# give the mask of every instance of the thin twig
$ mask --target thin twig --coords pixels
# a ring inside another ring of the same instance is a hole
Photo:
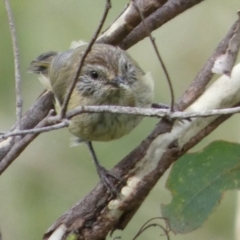
[[[36,138],[39,133],[35,133],[37,134],[31,134],[27,135],[20,140],[15,143],[12,147],[10,151],[4,157],[1,161],[0,164],[0,176],[8,167],[19,155],[27,146],[28,144],[34,140],[34,138]],[[42,121],[37,124],[36,128],[40,128],[46,126],[46,119],[43,119]]]
[[[19,51],[17,43],[16,31],[14,22],[12,12],[9,1],[7,0],[5,0],[5,6],[8,18],[12,41],[14,58],[15,72],[15,82],[16,102],[16,109],[17,125],[17,129],[21,129],[22,109],[22,105],[21,86],[21,79],[19,61]]]
[[[41,133],[59,129],[66,127],[68,127],[69,123],[67,119],[70,119],[75,116],[84,113],[106,113],[123,114],[139,116],[154,117],[162,117],[160,118],[166,117],[169,119],[189,119],[201,117],[206,117],[222,115],[229,115],[233,114],[240,113],[240,107],[236,107],[223,109],[217,109],[198,112],[179,112],[181,111],[170,112],[166,109],[141,108],[135,107],[110,106],[109,106],[81,106],[74,109],[68,112],[65,119],[62,119],[58,116],[51,116],[45,119],[46,123],[51,126],[47,126],[25,130],[18,131],[6,132],[1,131],[0,141],[12,136],[31,134]]]
[[[106,0],[106,3],[104,12],[101,20],[92,38],[82,56],[79,63],[79,66],[72,82],[71,85],[68,90],[62,106],[60,117],[61,115],[61,118],[64,118],[66,114],[67,106],[74,88],[76,84],[82,68],[84,63],[84,61],[88,54],[91,50],[91,48],[95,42],[99,34],[106,19],[108,12],[111,7],[111,2],[110,0]]]
[[[23,135],[31,134],[35,134],[39,133],[48,132],[54,130],[56,130],[69,126],[69,122],[65,119],[63,119],[61,123],[55,124],[51,126],[50,126],[35,128],[27,130],[23,130],[10,132],[5,134],[1,136],[0,137],[0,141],[12,136]]]
[[[141,234],[149,228],[152,227],[158,227],[164,231],[165,235],[167,238],[167,240],[171,239],[169,237],[169,233],[165,230],[167,229],[163,229],[165,228],[160,225],[161,224],[152,223],[154,224],[150,224],[146,226],[139,232],[138,233],[132,240],[136,240]]]
[[[79,114],[84,113],[100,113],[104,112],[111,113],[115,113],[133,115],[139,116],[156,117],[166,117],[170,119],[187,119],[201,117],[207,117],[221,115],[226,115],[240,113],[240,107],[229,108],[221,109],[208,110],[199,112],[184,112],[178,111],[170,112],[166,109],[141,108],[135,107],[110,106],[80,106],[71,111],[68,112],[67,117],[68,119]],[[52,117],[52,118],[55,122],[57,119],[56,117]]]
[[[166,5],[152,8],[159,10],[155,10],[148,12],[148,10],[144,11],[144,15],[146,19],[147,24],[151,31],[159,27],[165,23],[171,20],[180,14],[193,6],[203,0],[191,1],[186,1],[180,0],[175,2],[175,6],[173,1],[166,1]],[[30,129],[34,127],[41,121],[44,119],[49,111],[53,106],[52,93],[49,92],[45,95],[41,96],[27,112],[23,117],[21,122],[22,124],[22,129]],[[117,30],[111,35],[112,38],[117,39],[125,39],[116,45],[120,46],[123,49],[127,49],[146,36],[146,32],[141,23],[137,22],[133,27],[135,28],[130,28],[130,31],[119,31],[119,24],[115,25]],[[0,162],[18,143],[17,139],[12,139],[15,140],[8,144],[7,148],[1,148]],[[130,26],[132,21],[135,22],[136,18],[132,19],[134,12],[130,12],[125,19],[125,23],[123,27],[126,29]],[[184,103],[187,102],[187,104],[184,104],[184,108],[182,103],[179,110],[183,110],[183,109],[190,104],[185,100],[189,97],[187,95],[183,100]],[[155,4],[155,1],[147,1],[147,5],[143,5],[148,8]],[[100,42],[107,44],[111,44],[111,42],[108,38]],[[165,2],[160,0],[156,1],[162,4]],[[32,142],[30,141],[27,143],[25,143],[25,147]],[[12,130],[16,128],[16,123],[11,129]],[[19,149],[19,155],[24,149]],[[15,159],[17,155],[16,154],[11,156],[14,158]],[[145,3],[146,1],[139,0],[139,2]],[[119,36],[123,34],[123,38]],[[232,28],[230,31],[233,32]],[[106,35],[105,33],[102,35]],[[194,95],[194,93],[191,94]]]
[[[39,131],[35,133],[26,135],[15,143],[11,148],[8,153],[4,156],[0,162],[0,176],[8,167],[19,155],[28,145],[31,142],[39,135]],[[54,114],[53,113],[52,111],[49,111],[48,115],[41,121],[35,126],[35,129],[39,129],[48,126],[48,122],[47,119]],[[12,133],[17,130],[14,129]],[[33,130],[32,128],[31,130]],[[12,139],[14,139],[13,137]]]
[[[38,134],[32,134],[24,137],[15,144],[13,146],[10,151],[9,151],[7,155],[6,154],[2,160],[1,159],[0,166],[0,176],[8,167],[20,154],[29,144],[29,143],[33,141],[34,139]]]
[[[142,20],[142,24],[144,25],[145,29],[150,40],[156,53],[158,59],[165,75],[169,88],[171,97],[170,110],[172,113],[174,110],[174,95],[173,88],[169,74],[165,65],[161,57],[157,46],[155,42],[155,38],[153,38],[149,29],[145,21],[145,19],[141,11],[135,2],[134,0],[133,3],[133,4],[136,9],[138,12]]]
[[[168,0],[164,5],[160,7],[155,11],[145,17],[145,21],[151,32],[159,28],[164,24],[171,20],[182,13],[183,12],[205,0],[193,0],[189,1],[183,0]],[[128,49],[143,39],[148,36],[144,26],[143,27],[143,23],[140,23],[118,44],[120,48],[124,49],[124,50]],[[148,1],[144,1],[142,2],[147,2],[148,4]]]
[[[124,9],[111,25],[100,35],[96,42],[99,43],[107,43],[114,46],[119,45],[120,42],[129,34],[131,34],[132,30],[136,27],[141,23],[141,19],[136,11],[132,1],[129,1],[129,2]],[[148,0],[147,2],[142,0],[135,0],[135,1],[140,8],[145,18],[147,17],[157,10],[161,7],[168,1],[166,0]]]
[[[170,238],[169,235],[170,229],[168,225],[165,227],[162,226],[162,225],[155,223],[150,224],[151,221],[156,220],[165,220],[166,223],[166,219],[162,217],[155,217],[153,218],[152,218],[143,224],[143,225],[139,230],[132,240],[136,240],[141,234],[149,228],[151,227],[155,227],[157,226],[162,229],[165,234],[165,235],[167,238],[167,240],[171,239]]]
[[[184,93],[177,102],[175,109],[182,111],[183,110],[196,100],[205,90],[208,83],[209,83],[213,76],[212,68],[217,57],[218,57],[225,53],[228,47],[229,43],[229,42],[232,38],[235,32],[235,30],[238,24],[238,19],[232,26],[226,35],[221,41],[215,49],[200,71],[197,74],[194,80],[193,81]]]

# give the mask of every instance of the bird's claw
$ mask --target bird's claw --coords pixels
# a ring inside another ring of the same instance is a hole
[[[101,181],[105,187],[111,194],[111,195],[115,197],[119,197],[120,193],[120,191],[117,187],[115,183],[116,183],[116,181],[122,185],[124,185],[124,181],[120,177],[115,174],[114,174],[107,170],[103,167],[102,166],[98,166],[97,170],[98,172],[99,178],[100,176]]]

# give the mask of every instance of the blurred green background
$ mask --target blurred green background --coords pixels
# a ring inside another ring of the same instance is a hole
[[[57,218],[92,189],[99,180],[85,145],[73,148],[69,147],[71,136],[66,129],[42,134],[29,146],[1,177],[0,182],[0,226],[3,236],[3,240],[41,239],[43,233]],[[25,111],[31,106],[43,88],[38,81],[36,76],[25,73],[30,61],[43,52],[50,50],[63,51],[68,49],[72,40],[81,40],[89,41],[101,17],[105,1],[61,0],[45,0],[41,1],[31,0],[11,1],[17,32],[20,53],[22,80],[22,91]],[[169,71],[175,90],[176,98],[180,97],[237,17],[236,13],[239,8],[239,0],[225,1],[226,0],[206,1],[179,16],[153,33],[160,51]],[[0,1],[0,131],[8,130],[15,122],[15,103],[13,55],[10,34],[4,4]],[[209,240],[215,239],[220,240],[234,239],[234,227],[236,207],[236,193],[228,192],[222,200],[220,206],[210,217],[203,227],[187,235],[171,235],[171,239],[178,240],[202,239]],[[157,119],[145,119],[132,133],[119,140],[108,143],[94,143],[100,161],[108,168],[112,167],[143,140],[156,124]],[[170,99],[168,87],[149,40],[146,39],[129,50],[130,54],[136,59],[144,70],[151,72],[155,80],[155,101],[169,104]],[[124,232],[115,232],[114,236],[122,235],[122,239],[131,239],[145,221],[160,214],[160,203],[166,203],[170,200],[169,193],[164,188],[166,175],[156,186]],[[222,139],[231,141],[240,142],[239,133],[236,128],[239,124],[239,117],[234,116],[216,130],[194,149],[199,149],[216,139]],[[112,8],[105,25],[106,28],[119,14],[127,2],[123,1],[113,1]],[[160,230],[151,228],[138,239],[159,239]]]

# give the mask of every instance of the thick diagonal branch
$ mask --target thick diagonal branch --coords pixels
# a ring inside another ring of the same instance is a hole
[[[110,197],[101,184],[100,184],[83,199],[57,220],[55,224],[45,234],[44,239],[48,239],[57,230],[61,229],[64,234],[76,233],[80,239],[103,239],[111,230],[124,228],[130,220],[151,190],[156,183],[163,174],[170,166],[174,162],[188,150],[195,145],[212,131],[220,124],[230,116],[225,116],[218,117],[214,116],[211,117],[194,119],[190,121],[178,121],[172,122],[163,119],[155,128],[151,134],[134,150],[119,163],[116,165],[112,171],[127,180],[127,185],[121,189],[122,198],[115,200]],[[239,65],[232,74],[232,79],[225,77],[221,77],[211,86],[194,102],[184,111],[202,111],[237,106],[240,101],[240,65]],[[202,69],[198,76],[198,81],[194,81],[193,85],[201,81],[201,86],[204,90],[208,81],[208,77],[211,73],[211,68],[207,67]],[[220,55],[225,47],[227,50],[227,42],[231,39],[235,24],[234,24],[230,31],[215,50],[214,55]],[[192,102],[196,99],[193,95]],[[212,63],[212,55],[209,61]],[[182,100],[177,103],[180,104]]]
[[[123,229],[130,220],[136,211],[159,179],[169,167],[170,165],[212,131],[222,122],[230,116],[223,116],[219,117],[213,116],[202,119],[198,118],[191,121],[176,121],[173,123],[163,120],[157,125],[152,133],[134,150],[119,163],[114,167],[113,172],[119,175],[127,180],[127,185],[121,189],[121,199],[111,199],[100,183],[94,190],[59,219],[47,232],[44,239],[48,239],[49,237],[56,229],[65,227],[65,233],[78,232],[80,239],[103,239],[111,229]],[[221,77],[200,96],[186,111],[203,111],[209,109],[214,109],[234,106],[239,105],[240,99],[240,63],[233,73],[231,80],[227,77]]]

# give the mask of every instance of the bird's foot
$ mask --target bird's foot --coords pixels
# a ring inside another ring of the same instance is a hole
[[[100,164],[97,168],[97,171],[101,181],[105,187],[111,194],[111,195],[115,197],[119,197],[120,195],[120,190],[117,186],[116,182],[118,183],[118,187],[120,182],[120,185],[124,185],[124,181],[120,177],[115,174],[114,174],[107,170],[103,167]]]

